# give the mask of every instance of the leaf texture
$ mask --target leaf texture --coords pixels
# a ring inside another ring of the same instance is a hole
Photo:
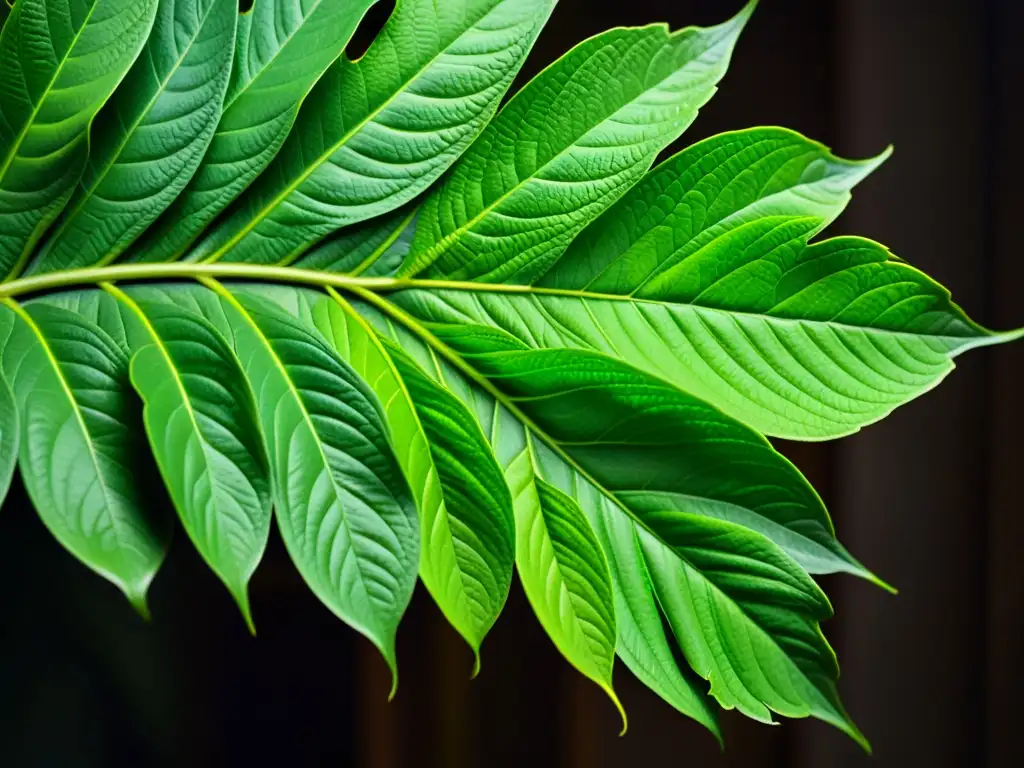
[[[229,216],[197,247],[197,259],[289,264],[312,245],[338,228],[394,210],[426,189],[455,161],[487,124],[526,57],[554,5],[554,0],[404,0],[367,53],[356,62],[342,56],[317,84],[298,117],[293,132],[265,173],[252,185]]]
[[[98,116],[93,129],[88,164],[64,214],[36,260],[33,273],[112,263],[176,198],[197,169],[216,129],[230,72],[238,14],[236,0],[161,0],[149,40],[128,75]]]
[[[19,464],[28,493],[47,528],[74,556],[119,587],[140,612],[146,613],[145,594],[165,555],[170,533],[158,499],[152,497],[152,466],[141,430],[138,404],[130,385],[128,354],[102,328],[68,310],[37,301],[22,308],[8,300],[8,307],[19,315],[4,346],[3,369],[14,391],[21,417]]]
[[[517,562],[528,596],[533,589],[538,611],[548,611],[545,628],[574,666],[603,686],[611,683],[603,672],[610,667],[601,649],[599,616],[615,615],[616,633],[614,647],[629,668],[678,710],[698,720],[720,738],[716,717],[691,673],[678,669],[665,635],[652,591],[636,594],[637,579],[645,581],[642,562],[634,558],[632,567],[599,539],[601,556],[591,552],[587,557],[592,563],[599,557],[607,560],[612,593],[611,602],[603,589],[588,594],[606,601],[587,609],[585,601],[579,610],[597,624],[572,622],[571,604],[566,616],[567,628],[561,629],[537,573],[538,558],[524,559],[523,553],[530,542],[517,544]],[[523,523],[534,522],[534,542],[541,546],[551,538],[546,531],[536,483],[548,481],[571,499],[577,499],[595,532],[604,531],[600,508],[602,503],[618,509],[605,492],[596,490],[573,468],[532,439],[522,423],[506,407],[444,359],[437,357],[420,337],[393,323],[371,305],[358,303],[359,312],[418,361],[422,369],[434,371],[435,378],[469,407],[482,425],[490,425],[486,432],[515,497],[518,539],[531,529]],[[573,516],[574,525],[582,529],[585,542],[592,541],[594,533],[587,534],[586,521]],[[588,628],[592,643],[579,643],[583,627]],[[630,520],[619,517],[615,522],[623,522],[630,531]]]
[[[88,152],[88,125],[139,54],[153,23],[158,0],[19,0],[0,36],[0,281],[17,273],[27,262],[36,244],[69,198],[83,170]]]
[[[393,449],[383,408],[370,388],[315,329],[270,300],[240,288],[222,294],[230,306],[226,316],[234,326],[234,347],[254,392],[268,453],[278,525],[291,558],[315,594],[337,615],[372,641],[380,650],[396,677],[395,632],[415,585],[419,548],[419,531],[416,506]]]
[[[738,16],[721,26],[705,29],[687,28],[671,34],[665,25],[614,29],[579,44],[521,90],[491,123],[445,182],[425,200],[412,251],[400,274],[405,276],[421,272],[430,277],[491,282],[529,283],[544,273],[580,230],[642,177],[660,151],[690,125],[726,70],[733,46],[754,6],[752,1]]]
[[[131,364],[131,380],[145,402],[144,420],[151,448],[185,528],[200,554],[225,584],[238,604],[248,625],[253,628],[247,585],[265,550],[270,528],[271,506],[267,461],[259,429],[254,399],[233,352],[217,331],[200,316],[168,303],[138,303],[117,289],[111,289],[138,317],[149,333],[148,343],[135,351]]]
[[[135,261],[170,261],[182,256],[203,231],[268,165],[282,146],[294,122],[302,101],[334,60],[342,54],[361,18],[377,0],[256,0],[251,11],[239,17],[233,65],[222,114],[210,145],[196,173],[176,200],[129,255]]]
[[[532,347],[569,347],[598,351],[662,377],[764,433],[793,439],[829,439],[853,432],[935,386],[953,367],[953,357],[973,347],[1009,340],[975,325],[950,299],[948,291],[877,244],[860,238],[840,237],[807,246],[807,240],[843,209],[851,186],[873,166],[836,160],[822,147],[786,130],[758,129],[708,139],[660,166],[581,236],[541,284],[514,294],[467,290],[400,293],[394,301],[421,320],[432,323],[479,324],[502,329]]]
[[[389,214],[344,229],[323,241],[294,263],[297,268],[344,274],[374,276],[388,276],[397,270],[409,250],[415,230],[416,208],[403,207]]]

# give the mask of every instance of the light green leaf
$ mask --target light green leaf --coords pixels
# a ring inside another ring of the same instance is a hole
[[[294,266],[298,268],[355,275],[386,276],[394,272],[408,253],[415,230],[416,208],[403,208],[387,215],[345,228],[333,236],[326,239],[299,259]]]
[[[376,644],[392,670],[396,687],[395,633],[415,585],[419,552],[419,529],[415,502],[394,453],[383,408],[370,388],[315,328],[270,300],[240,287],[229,292],[217,286],[228,305],[228,319],[234,326],[234,346],[256,398],[269,458],[278,526],[291,557],[310,588],[337,615]]]
[[[425,270],[430,277],[497,282],[529,283],[544,273],[581,230],[641,178],[661,150],[680,135],[714,93],[716,83],[724,75],[734,45],[756,2],[750,2],[733,20],[709,29],[687,28],[671,34],[666,25],[614,29],[583,42],[544,71],[511,100],[454,169],[443,185],[428,197],[421,212],[413,249],[400,274],[406,276]]]
[[[196,170],[216,130],[230,71],[237,16],[237,0],[161,0],[150,38],[128,75],[98,116],[92,131],[89,161],[67,209],[33,265],[33,272],[48,272],[113,262],[175,199]]]
[[[109,289],[136,314],[149,333],[148,344],[137,349],[131,361],[131,381],[145,402],[144,421],[152,450],[185,528],[201,555],[234,596],[250,629],[254,631],[248,596],[248,583],[262,557],[270,533],[271,505],[267,461],[259,430],[253,396],[232,351],[217,331],[201,317],[173,304],[144,302],[140,305],[118,289]]]
[[[537,475],[530,435],[520,428],[523,449],[506,467],[506,477],[513,494],[516,522],[516,564],[526,595],[543,627],[565,658],[585,676],[599,685],[611,699],[621,714],[624,735],[627,727],[626,714],[611,684],[616,642],[616,622],[610,572],[604,554],[585,515],[575,500]]]
[[[492,117],[554,6],[554,0],[403,0],[373,45],[357,62],[342,56],[316,85],[279,155],[240,200],[233,212],[197,247],[197,259],[288,264],[320,239],[341,227],[391,211],[425,190],[461,155]]]
[[[393,300],[421,320],[436,323],[477,323],[501,328],[532,347],[571,347],[602,352],[648,371],[705,400],[765,434],[796,439],[828,439],[853,432],[935,386],[953,369],[953,357],[973,347],[1010,340],[1012,334],[994,334],[972,322],[950,299],[948,291],[877,244],[860,238],[842,237],[807,246],[807,240],[843,210],[851,187],[880,160],[859,163],[839,160],[820,145],[781,129],[755,129],[719,136],[700,143],[662,164],[582,235],[540,284],[513,294],[474,289],[402,293]]]
[[[9,299],[4,301],[19,317],[3,350],[3,368],[17,399],[22,425],[19,465],[29,496],[48,530],[79,560],[118,586],[141,613],[146,614],[145,594],[165,555],[171,531],[162,512],[162,498],[152,492],[156,478],[142,432],[140,408],[130,383],[128,354],[100,327],[68,310],[37,301],[22,308]]]
[[[256,0],[251,10],[239,17],[234,59],[222,115],[201,166],[174,203],[132,250],[129,258],[139,261],[170,261],[182,256],[203,231],[267,166],[281,148],[295,120],[300,104],[326,70],[343,52],[364,14],[378,0]]]
[[[659,600],[691,666],[711,683],[711,693],[725,709],[735,708],[755,719],[771,723],[771,710],[789,717],[815,716],[845,732],[870,752],[870,746],[842,707],[835,689],[838,667],[835,657],[822,636],[817,622],[833,615],[826,597],[806,574],[767,539],[740,525],[688,513],[667,512],[654,522],[658,538],[641,529],[640,537]]]
[[[0,102],[0,281],[17,273],[26,263],[34,247],[72,193],[87,160],[89,124],[136,58],[153,24],[158,0],[19,0],[0,36],[0,81],[3,85],[3,98]]]
[[[617,647],[628,667],[637,671],[636,659],[623,644],[636,645],[635,626],[629,613],[623,622],[602,623],[601,616],[618,618],[622,588],[614,568],[608,575],[613,598],[609,599],[607,589],[599,583],[594,588],[578,587],[575,577],[570,577],[563,585],[572,596],[562,616],[547,591],[543,569],[545,560],[539,554],[555,555],[553,542],[565,528],[548,533],[536,483],[543,481],[534,463],[537,458],[523,424],[496,400],[402,326],[393,324],[373,306],[357,301],[356,309],[434,378],[440,384],[466,404],[485,430],[513,492],[516,512],[517,562],[524,588],[544,626],[558,648],[575,667],[607,691],[621,713],[622,709],[611,686],[611,661],[607,646]],[[656,690],[681,711],[695,717],[719,735],[714,715],[692,681],[685,680],[676,666],[654,607],[657,634],[665,650],[660,662],[668,667],[650,674],[639,673],[644,682],[658,674],[661,684]],[[593,542],[593,532],[587,533],[587,519],[577,517],[571,508],[564,510],[572,523],[583,532],[584,547]],[[602,567],[594,564],[604,559],[600,547],[583,555],[599,573],[607,573],[607,563]],[[561,487],[575,497],[577,488]],[[654,606],[654,596],[647,592],[648,603]],[[611,626],[610,641],[604,632]],[[527,536],[532,529],[535,535],[532,540]]]
[[[386,347],[404,383],[428,443],[431,469],[426,480],[421,506],[423,538],[420,572],[422,580],[452,623],[477,654],[474,675],[479,671],[479,646],[503,608],[509,591],[515,559],[516,526],[510,492],[480,425],[457,397],[426,375],[401,349],[391,343]]]
[[[0,508],[7,496],[17,459],[20,436],[20,428],[19,415],[16,400],[5,375],[0,367]],[[0,305],[0,361],[3,361],[3,351],[17,321],[16,316],[7,306]],[[0,0],[0,12],[8,7]]]

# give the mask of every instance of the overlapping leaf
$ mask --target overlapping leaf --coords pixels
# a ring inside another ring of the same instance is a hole
[[[735,42],[754,6],[753,1],[731,21],[709,29],[687,28],[671,34],[665,25],[615,29],[585,41],[557,61],[519,92],[492,122],[442,186],[429,196],[421,213],[412,251],[400,275],[424,272],[431,277],[526,283],[543,274],[581,229],[616,200],[646,172],[660,150],[681,134],[714,92],[716,83],[724,75]]]
[[[433,0],[404,0],[366,55],[354,62],[343,56],[327,72],[310,95],[287,142],[267,170],[246,193],[233,212],[198,246],[196,258],[264,263],[288,263],[326,235],[341,227],[393,210],[426,189],[451,165],[485,126],[518,71],[554,5],[554,0],[468,0],[458,3],[438,3]]]
[[[203,318],[172,303],[138,303],[117,289],[110,289],[134,312],[149,337],[135,349],[131,365],[131,379],[145,403],[144,420],[151,448],[182,521],[197,549],[234,596],[249,626],[253,627],[247,591],[248,583],[263,554],[269,534],[271,512],[267,462],[257,423],[254,399],[234,354],[219,333]]]
[[[415,584],[419,551],[419,530],[415,502],[395,456],[382,406],[370,388],[314,327],[300,321],[275,302],[243,289],[222,293],[231,307],[224,310],[234,330],[234,346],[254,393],[269,457],[277,521],[290,555],[312,590],[332,611],[371,640],[378,647],[397,677],[394,636]]]
[[[377,0],[258,0],[251,11],[240,16],[231,75],[222,114],[209,147],[195,176],[131,255],[138,261],[165,261],[181,257],[203,231],[270,163],[287,137],[303,100],[328,67],[344,50],[363,15]]]
[[[107,263],[116,259],[177,197],[199,165],[216,129],[230,72],[238,14],[236,0],[161,0],[152,32],[143,51],[122,84],[98,116],[93,129],[88,162],[82,178],[59,223],[38,256],[33,271],[42,272]]]
[[[133,62],[145,42],[156,12],[157,0],[19,0],[0,35],[0,281],[18,272],[31,256],[32,250],[73,192],[87,158],[89,124]]]

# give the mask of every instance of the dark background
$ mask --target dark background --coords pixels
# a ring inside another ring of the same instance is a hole
[[[0,764],[7,766],[135,766],[334,765],[372,768],[498,766],[870,766],[1023,766],[1024,590],[1020,564],[1024,527],[1017,487],[1021,471],[1024,402],[1018,396],[1024,349],[1017,347],[972,352],[940,388],[856,436],[831,444],[784,445],[830,503],[841,538],[866,564],[902,590],[897,598],[848,577],[824,580],[839,615],[825,626],[844,666],[840,687],[849,711],[876,747],[873,761],[836,731],[814,721],[789,721],[774,729],[724,713],[725,749],[618,668],[616,684],[631,719],[630,735],[620,740],[616,712],[597,688],[571,671],[540,630],[517,585],[484,650],[482,675],[470,683],[471,655],[420,588],[398,635],[402,680],[397,700],[387,705],[388,674],[372,647],[330,615],[301,584],[276,537],[251,587],[259,638],[250,638],[230,598],[178,531],[170,559],[151,590],[152,624],[143,623],[114,589],[73,560],[45,533],[17,485],[0,518]],[[893,142],[895,157],[856,190],[854,203],[830,232],[867,234],[945,283],[975,319],[998,329],[1024,324],[1019,226],[1024,212],[1024,159],[1014,143],[1024,130],[1024,6],[1011,0],[764,0],[744,35],[720,91],[684,138],[685,144],[723,130],[770,123],[793,127],[851,157],[871,156]],[[742,0],[561,0],[523,75],[533,74],[573,44],[610,26],[666,20],[674,26],[717,23],[738,10]]]

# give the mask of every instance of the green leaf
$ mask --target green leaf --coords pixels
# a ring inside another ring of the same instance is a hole
[[[409,250],[415,229],[416,208],[402,208],[389,214],[345,228],[333,236],[326,239],[307,253],[294,264],[296,268],[355,275],[378,276],[388,276],[397,269]]]
[[[516,520],[516,564],[525,593],[543,627],[565,658],[585,676],[599,685],[611,699],[621,714],[624,734],[627,727],[626,714],[612,686],[612,676],[616,639],[616,622],[610,572],[604,554],[583,512],[576,501],[542,479],[536,474],[530,435],[522,432],[523,450],[506,466],[506,476],[513,494]]]
[[[514,491],[517,514],[517,561],[525,590],[553,641],[574,666],[607,690],[619,707],[611,689],[610,665],[600,633],[594,641],[594,617],[613,616],[616,629],[611,643],[630,669],[680,711],[697,719],[720,738],[716,719],[698,685],[678,669],[666,639],[652,591],[636,594],[633,579],[638,573],[602,540],[596,551],[584,553],[593,564],[607,555],[613,603],[609,603],[607,591],[598,584],[597,593],[582,586],[566,610],[580,604],[580,621],[573,623],[573,614],[560,618],[556,606],[551,606],[544,586],[543,561],[523,555],[534,544],[549,542],[563,529],[548,533],[537,487],[542,472],[572,498],[579,499],[595,531],[603,532],[600,505],[604,499],[597,491],[584,498],[582,490],[590,487],[569,465],[559,465],[548,455],[543,470],[537,465],[541,460],[521,422],[495,400],[408,331],[393,324],[370,305],[357,303],[357,309],[436,379],[470,408],[482,425],[487,425],[487,435]],[[587,533],[587,519],[580,519],[569,509],[570,521],[583,532],[584,546],[593,541],[593,533]],[[533,523],[537,536],[531,541],[520,541]],[[575,579],[568,580],[567,588],[576,587]],[[563,482],[567,467],[571,483]],[[643,565],[634,556],[634,569]],[[589,605],[587,598],[600,601]]]
[[[513,98],[470,149],[443,184],[428,197],[421,212],[414,247],[400,274],[406,276],[425,270],[430,277],[497,282],[529,283],[545,272],[581,229],[640,179],[660,152],[689,126],[725,72],[734,44],[756,3],[751,1],[733,20],[709,29],[687,28],[670,34],[666,25],[614,29],[583,42],[544,71]]]
[[[318,330],[357,374],[372,387],[385,410],[396,454],[416,499],[423,539],[419,569],[421,578],[440,608],[478,656],[483,639],[499,615],[508,594],[514,562],[514,521],[510,494],[481,428],[462,403],[433,381],[393,343],[386,348],[366,322],[343,301],[310,290],[276,287],[250,289],[273,301]]]
[[[376,644],[392,670],[396,687],[395,633],[415,585],[419,552],[419,529],[415,502],[395,456],[382,406],[372,391],[314,327],[293,316],[275,302],[239,287],[230,292],[218,286],[226,303],[229,322],[235,326],[234,347],[254,392],[269,456],[277,520],[286,548],[309,587],[333,612]]]
[[[833,615],[828,600],[811,579],[791,560],[765,538],[739,525],[692,514],[667,512],[657,522],[658,538],[643,530],[639,534],[659,600],[688,661],[701,676],[711,681],[711,693],[725,709],[735,708],[755,719],[771,723],[771,710],[789,717],[814,716],[840,729],[870,752],[870,746],[842,707],[834,686],[839,672],[834,654],[821,635],[818,622]]]
[[[20,423],[16,400],[5,375],[0,367],[0,508],[7,496],[16,463],[20,438]],[[3,361],[3,351],[16,323],[16,315],[7,307],[0,304],[0,361]],[[0,0],[0,19],[2,19],[2,11],[8,7]]]
[[[130,258],[139,261],[171,261],[183,255],[204,230],[268,165],[281,148],[308,93],[336,58],[342,55],[362,17],[377,0],[256,0],[251,10],[239,17],[234,59],[222,115],[202,163],[179,197],[131,252]]]
[[[425,190],[459,157],[490,120],[552,10],[555,0],[404,0],[375,42],[358,62],[341,56],[314,88],[281,152],[230,214],[197,248],[197,259],[288,264],[323,237],[341,227],[391,211]]]
[[[742,711],[757,717],[766,708],[794,717],[813,715],[839,727],[863,744],[863,738],[839,705],[835,685],[839,668],[816,623],[832,614],[824,597],[803,570],[844,570],[871,577],[834,541],[826,512],[802,477],[757,434],[667,384],[597,354],[567,350],[475,351],[494,344],[475,335],[469,345],[465,336],[453,341],[459,346],[476,348],[467,357],[479,370],[493,379],[532,423],[537,424],[559,450],[648,532],[648,537],[669,550],[666,561],[693,581],[709,581],[722,591],[727,604],[741,607],[701,620],[704,634],[728,633],[729,665],[751,675],[739,678],[749,693],[764,703],[760,711],[744,703]],[[669,598],[682,602],[698,599],[681,593],[671,593],[645,549],[659,599],[671,622],[674,617]],[[773,648],[772,667],[783,670],[760,687],[759,662]],[[677,637],[697,673],[713,681],[714,673],[696,660],[677,626]],[[746,605],[751,590],[762,585],[765,591],[763,614]],[[717,691],[713,683],[712,692],[725,707],[743,703]],[[745,616],[755,627],[719,629],[720,622],[741,623]],[[769,537],[802,562],[789,558]],[[782,682],[790,676],[797,679],[786,688]]]
[[[721,744],[722,740],[717,714],[696,675],[690,669],[680,670],[663,627],[662,615],[654,595],[650,577],[637,538],[637,525],[608,498],[566,463],[549,454],[543,460],[550,475],[558,468],[564,486],[569,488],[588,517],[609,564],[615,601],[615,612],[617,624],[617,653],[631,671],[646,685],[679,711],[695,719],[711,731]]]
[[[131,361],[131,379],[145,404],[144,421],[151,448],[185,528],[201,555],[234,596],[250,629],[254,631],[248,597],[248,583],[262,557],[270,533],[271,505],[267,461],[259,430],[254,399],[234,354],[217,331],[201,317],[170,303],[137,303],[118,289],[109,289],[136,314],[149,333],[148,344],[137,349]]]
[[[500,614],[508,594],[515,560],[516,526],[510,491],[480,425],[457,397],[431,379],[397,346],[390,344],[386,347],[403,381],[429,447],[430,467],[420,503],[423,538],[420,573],[426,586],[448,618],[477,654],[474,675],[479,672],[479,649],[483,639]]]
[[[603,355],[575,350],[529,350],[503,333],[455,329],[444,326],[432,330],[441,340],[465,356],[483,375],[493,376],[514,401],[523,397],[522,410],[553,438],[568,445],[567,452],[583,469],[599,478],[603,487],[637,514],[672,509],[737,522],[772,539],[811,573],[847,572],[873,580],[877,580],[838,543],[823,503],[798,470],[774,449],[765,438],[706,403],[665,382]]]
[[[146,614],[145,594],[167,551],[170,529],[162,513],[160,499],[152,494],[154,475],[142,432],[140,408],[129,380],[128,354],[101,327],[66,309],[37,302],[22,307],[7,299],[7,306],[19,316],[3,351],[3,368],[15,394],[22,423],[19,464],[28,493],[43,522],[60,543],[85,564],[118,586],[141,613]]]
[[[1010,340],[1013,335],[991,333],[974,323],[950,299],[948,291],[874,242],[845,236],[807,246],[807,240],[841,212],[849,197],[849,189],[883,158],[861,163],[838,160],[820,145],[782,129],[755,129],[715,137],[693,146],[660,166],[581,235],[540,284],[513,294],[470,290],[403,293],[393,298],[419,320],[436,323],[478,323],[503,329],[531,347],[571,347],[602,352],[655,374],[769,435],[799,439],[828,439],[853,432],[935,386],[953,369],[953,357],[973,347]]]
[[[238,13],[236,0],[161,0],[150,39],[128,75],[98,116],[93,129],[88,164],[67,209],[33,265],[33,272],[46,272],[113,262],[175,199],[197,169],[216,129],[228,81]]]
[[[89,124],[138,55],[153,24],[158,0],[19,0],[0,36],[0,82],[4,83],[0,112],[0,280],[16,275],[72,193],[87,160]]]
[[[380,299],[375,306],[416,333],[413,346],[426,342],[446,356],[510,418],[527,437],[494,447],[502,464],[519,455],[523,444],[530,445],[535,474],[584,503],[599,529],[617,531],[620,554],[639,533],[650,581],[670,621],[680,621],[672,605],[691,599],[661,571],[655,572],[648,540],[667,549],[662,560],[690,575],[690,583],[706,582],[718,590],[735,626],[722,630],[702,608],[704,642],[718,644],[723,667],[743,670],[732,699],[715,689],[713,674],[681,637],[680,642],[697,674],[713,680],[712,691],[726,706],[738,706],[757,717],[770,710],[793,716],[812,715],[837,726],[867,748],[867,743],[843,710],[834,687],[839,669],[817,623],[831,614],[827,602],[800,565],[768,538],[769,534],[802,557],[828,556],[851,569],[860,567],[820,533],[829,520],[801,476],[757,434],[668,384],[608,357],[575,350],[530,350],[506,334],[488,329],[425,327]],[[640,675],[658,674],[657,667],[640,667],[651,655],[636,659],[627,647],[623,656]],[[636,572],[613,573],[623,591],[643,585]],[[770,651],[772,670],[765,685],[758,664]],[[735,550],[713,551],[717,536],[737,542]],[[744,564],[740,569],[722,564],[731,554]],[[739,641],[743,636],[755,637],[757,650]],[[782,686],[780,669],[794,679],[788,687]],[[750,706],[749,697],[761,696],[760,709]],[[615,525],[604,525],[598,516],[609,516]],[[520,486],[509,477],[515,497]],[[762,612],[758,599],[770,606]]]

